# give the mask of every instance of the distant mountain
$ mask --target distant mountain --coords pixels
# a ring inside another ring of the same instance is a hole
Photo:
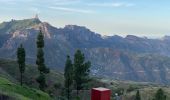
[[[45,37],[45,52],[46,64],[51,67],[58,69],[63,70],[67,53],[73,57],[74,53],[76,49],[80,49],[84,52],[87,59],[92,62],[91,74],[94,75],[107,78],[123,80],[127,80],[149,82],[153,82],[166,84],[170,84],[170,69],[170,37],[166,36],[160,39],[153,39],[143,38],[131,35],[129,35],[124,38],[117,35],[113,36],[102,36],[82,26],[72,25],[67,25],[63,28],[56,28],[45,22],[40,21],[38,18],[31,18],[33,19],[16,20],[12,20],[9,22],[4,22],[0,24],[0,57],[5,58],[9,58],[16,59],[16,50],[18,46],[22,43],[26,49],[27,56],[27,62],[30,63],[35,64],[36,54],[36,37],[40,27]]]

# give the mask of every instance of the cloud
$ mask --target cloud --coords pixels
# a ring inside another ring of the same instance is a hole
[[[35,13],[38,14],[40,13],[40,10],[38,8],[32,7],[28,9],[30,10],[30,11]]]
[[[53,5],[61,5],[59,6],[69,5],[76,4],[81,2],[81,0],[48,0],[50,1],[46,0],[48,1],[43,1],[43,2],[52,4]]]
[[[0,0],[0,2],[31,2],[35,0],[33,0]]]
[[[128,7],[135,6],[135,4],[131,3],[127,3],[119,2],[116,2],[112,3],[96,3],[88,4],[88,6],[92,6],[101,7]]]
[[[2,4],[14,5],[18,4],[12,0],[0,0],[1,5]]]
[[[72,5],[77,3],[75,2],[56,2],[58,3],[54,3],[54,5],[59,6]]]
[[[0,0],[0,4],[4,4],[11,5],[17,5],[24,4],[33,3],[34,0]],[[0,5],[2,6],[4,5]]]
[[[90,10],[78,9],[73,8],[61,7],[48,7],[51,9],[63,11],[68,12],[82,13],[92,13],[94,12]]]

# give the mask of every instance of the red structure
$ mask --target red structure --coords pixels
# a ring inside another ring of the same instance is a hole
[[[111,90],[109,89],[104,88],[100,87],[101,88],[93,88],[91,91],[91,100],[110,100],[111,92]]]

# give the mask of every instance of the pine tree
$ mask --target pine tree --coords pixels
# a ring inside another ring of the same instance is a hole
[[[135,97],[135,100],[141,100],[140,94],[139,90],[138,90]]]
[[[77,92],[77,97],[79,93],[79,90],[83,89],[85,85],[86,85],[89,80],[89,75],[91,63],[89,61],[85,62],[85,58],[83,52],[82,54],[80,50],[77,50],[74,56],[74,79]]]
[[[157,91],[155,95],[155,98],[152,100],[166,100],[166,96],[163,90],[161,89],[157,90]]]
[[[19,48],[18,46],[17,53],[17,61],[19,65],[20,75],[20,83],[21,87],[23,82],[22,81],[23,74],[25,70],[25,57],[26,53],[25,55],[25,50],[22,45],[22,43]]]
[[[67,99],[70,100],[70,95],[71,89],[70,88],[73,82],[73,66],[72,62],[69,55],[68,57],[67,55],[67,60],[66,61],[64,73],[65,81],[65,85],[66,91]]]
[[[49,73],[49,70],[46,66],[44,62],[45,62],[43,49],[44,47],[44,37],[42,32],[40,29],[40,31],[37,38],[37,58],[36,63],[38,67],[38,69],[40,73],[39,78],[38,76],[37,81],[39,83],[39,87],[43,92],[46,86],[47,86],[46,83],[46,79],[45,74]]]

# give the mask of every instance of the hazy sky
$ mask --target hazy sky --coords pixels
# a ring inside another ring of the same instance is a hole
[[[92,30],[103,35],[112,35],[116,34],[119,35],[124,36],[128,34],[133,34],[138,36],[159,37],[165,35],[170,35],[170,0],[0,0],[0,22],[4,21],[8,21],[12,19],[18,19],[29,18],[33,17],[37,12],[41,20],[48,22],[54,26],[58,27],[62,27],[68,24],[74,24],[87,27]]]

